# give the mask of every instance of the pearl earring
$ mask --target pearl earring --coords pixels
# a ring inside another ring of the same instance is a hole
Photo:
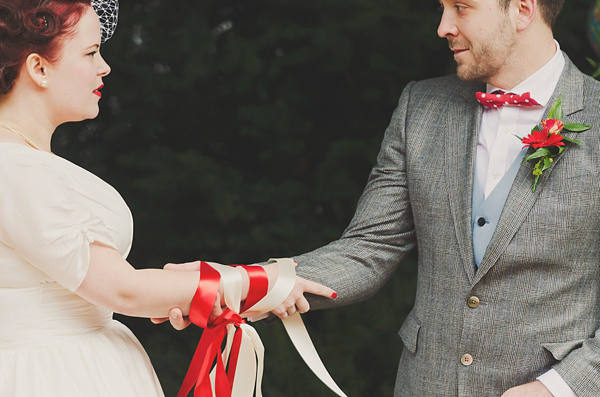
[[[46,88],[48,85],[48,81],[44,79],[44,80],[41,81],[40,86],[44,88]]]

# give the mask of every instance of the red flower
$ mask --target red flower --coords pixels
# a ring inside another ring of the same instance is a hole
[[[545,128],[542,130],[533,130],[531,134],[521,140],[524,145],[524,148],[531,146],[535,149],[542,148],[555,147],[564,146],[563,136],[558,133],[551,133],[549,129],[544,125]],[[553,123],[551,126],[552,129],[557,129],[557,124]],[[550,119],[546,121],[557,121],[561,124],[560,120],[554,120]],[[544,124],[544,120],[542,123]],[[562,129],[562,125],[560,128]]]
[[[543,129],[548,131],[549,133],[556,134],[560,133],[564,126],[564,124],[561,120],[555,119],[550,119],[544,120],[541,122]]]

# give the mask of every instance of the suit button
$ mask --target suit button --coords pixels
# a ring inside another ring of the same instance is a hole
[[[473,357],[469,354],[465,354],[461,356],[461,363],[465,366],[470,366],[473,362]]]
[[[480,217],[477,221],[478,226],[482,227],[483,226],[486,224],[486,220],[482,217]]]
[[[476,308],[479,306],[480,302],[479,298],[475,296],[473,296],[468,298],[467,303],[470,308]]]

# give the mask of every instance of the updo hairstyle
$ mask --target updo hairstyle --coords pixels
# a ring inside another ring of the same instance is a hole
[[[0,97],[10,92],[27,57],[32,53],[37,53],[51,63],[58,60],[62,48],[60,39],[64,38],[73,33],[75,27],[84,13],[87,6],[91,6],[91,0],[0,0]]]

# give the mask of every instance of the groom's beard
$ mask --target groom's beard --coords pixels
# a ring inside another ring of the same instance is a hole
[[[488,82],[498,75],[507,64],[511,56],[516,43],[516,33],[512,33],[508,29],[502,29],[500,34],[491,35],[491,37],[483,38],[476,42],[472,43],[462,39],[448,39],[450,48],[467,49],[467,53],[457,59],[457,74],[459,78],[465,81],[477,81]]]

